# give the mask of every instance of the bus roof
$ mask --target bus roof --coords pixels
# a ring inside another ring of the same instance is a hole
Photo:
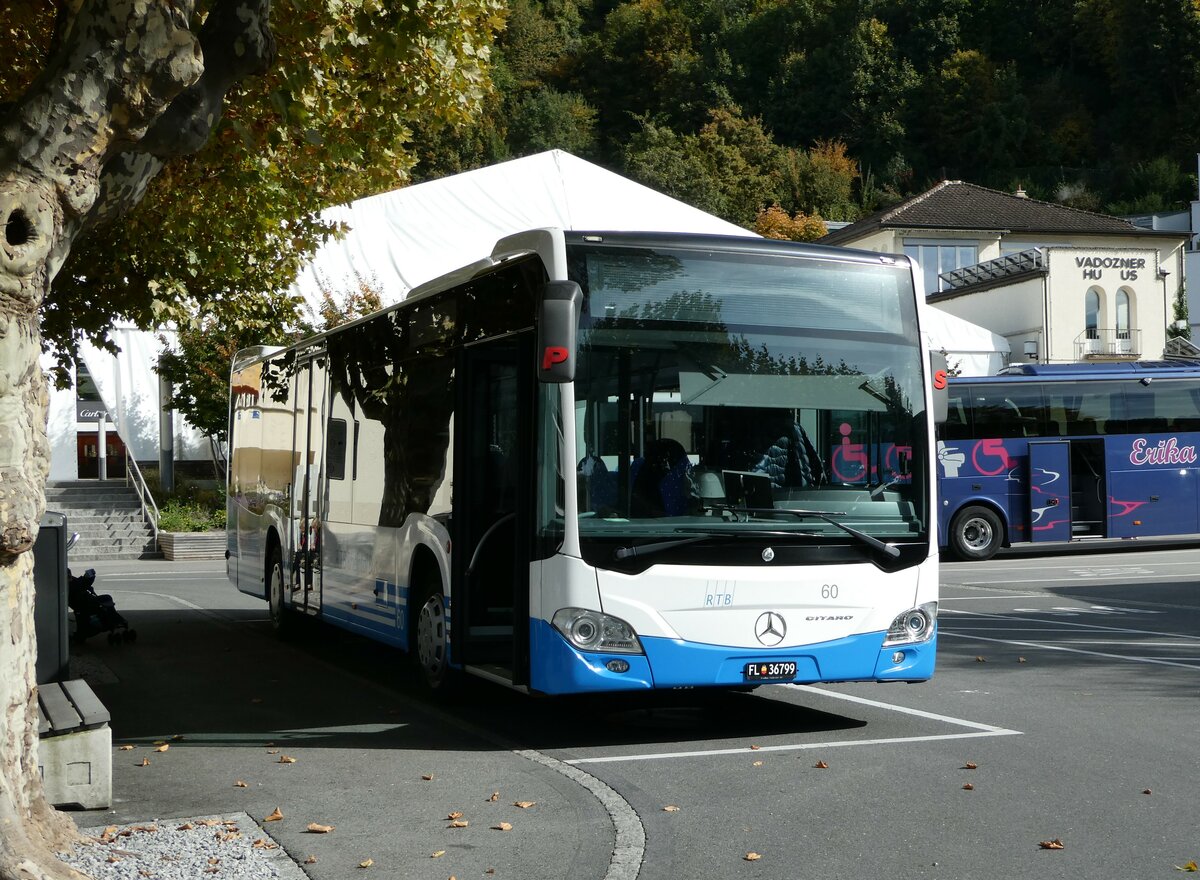
[[[1154,361],[1135,361],[1104,363],[1038,364],[1014,364],[1002,369],[998,375],[985,377],[951,377],[951,383],[1001,382],[1024,378],[1034,378],[1053,381],[1068,381],[1112,379],[1139,379],[1152,376],[1159,377],[1200,377],[1200,361],[1170,360]]]

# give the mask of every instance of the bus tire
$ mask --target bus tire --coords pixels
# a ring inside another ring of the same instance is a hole
[[[428,594],[417,610],[412,656],[418,670],[421,683],[430,690],[437,692],[447,690],[451,675],[448,653],[448,630],[445,599],[441,591],[436,589]]]
[[[958,558],[968,561],[980,561],[992,558],[1001,546],[1003,538],[1003,529],[1000,519],[995,512],[985,506],[973,505],[963,509],[956,514],[951,523],[949,536],[951,547]]]
[[[280,638],[289,635],[293,627],[294,612],[288,608],[285,601],[287,586],[283,570],[281,553],[278,546],[273,546],[268,557],[267,576],[267,596],[269,615],[272,629]]]

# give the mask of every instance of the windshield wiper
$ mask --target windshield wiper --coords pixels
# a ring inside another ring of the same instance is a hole
[[[618,548],[615,552],[616,558],[620,560],[646,555],[712,538],[735,539],[749,537],[795,537],[795,533],[781,530],[750,530],[724,531],[706,530],[697,534],[694,529],[676,528],[677,533],[690,532],[689,536],[676,539]]]
[[[615,552],[615,557],[619,560],[627,559],[697,542],[707,539],[712,535],[707,533],[673,540],[655,542],[647,544],[618,548]]]
[[[781,508],[749,508],[718,505],[709,508],[713,510],[728,511],[736,514],[741,513],[755,515],[787,514],[803,518],[811,517],[823,520],[875,549],[879,550],[894,558],[900,556],[900,550],[894,546],[887,544],[872,536],[838,521],[834,517],[842,514],[832,514],[812,510]]]

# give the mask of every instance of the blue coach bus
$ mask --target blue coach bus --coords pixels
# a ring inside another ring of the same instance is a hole
[[[1162,361],[1101,364],[1015,365],[992,377],[958,377],[949,379],[947,420],[938,427],[937,464],[940,545],[964,560],[990,559],[1000,547],[1024,543],[1200,534],[1200,364]]]

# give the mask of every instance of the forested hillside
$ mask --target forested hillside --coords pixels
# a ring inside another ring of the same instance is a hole
[[[1200,19],[1194,0],[514,0],[494,57],[496,89],[483,121],[455,137],[425,137],[417,176],[426,179],[550,148],[566,149],[742,225],[752,225],[760,209],[776,203],[785,211],[848,221],[945,178],[960,179],[1111,214],[1182,208],[1194,190],[1195,153],[1200,149]]]

